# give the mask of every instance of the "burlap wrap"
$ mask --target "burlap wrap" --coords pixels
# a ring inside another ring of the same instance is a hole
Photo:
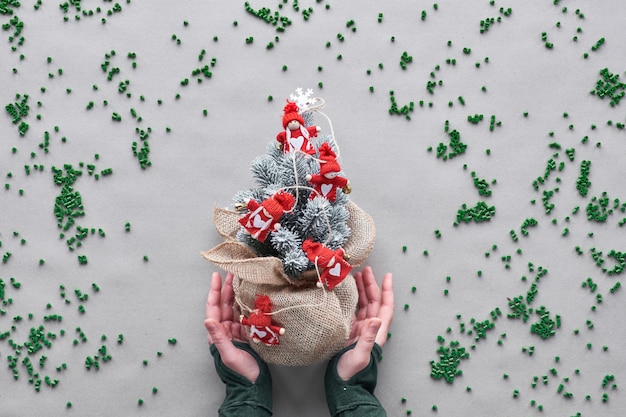
[[[354,276],[350,275],[330,292],[316,287],[317,276],[315,270],[306,272],[297,281],[284,274],[281,260],[275,257],[259,257],[250,249],[235,238],[240,226],[238,220],[241,215],[237,212],[216,208],[214,212],[214,220],[216,228],[225,241],[208,251],[202,252],[202,256],[220,268],[234,274],[233,286],[236,300],[244,309],[253,308],[256,294],[264,294],[269,296],[274,306],[273,321],[287,330],[280,338],[280,346],[267,346],[261,343],[251,343],[253,347],[266,362],[290,366],[303,366],[327,359],[343,348],[349,335],[358,297]],[[373,219],[355,204],[351,202],[346,206],[350,214],[348,224],[352,231],[350,237],[344,246],[345,252],[350,255],[349,263],[356,267],[366,259],[374,244],[375,230]]]

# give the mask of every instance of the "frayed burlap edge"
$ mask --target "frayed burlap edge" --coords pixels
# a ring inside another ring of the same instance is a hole
[[[343,246],[344,252],[350,256],[349,263],[355,267],[357,267],[363,263],[373,248],[375,239],[375,225],[372,217],[353,202],[351,201],[346,205],[349,215],[347,223],[351,230],[351,234],[345,245]],[[238,222],[241,217],[241,213],[217,207],[214,210],[214,224],[219,234],[224,238],[225,242],[238,242],[236,235],[242,226]],[[212,262],[214,262],[205,255],[211,256],[211,250],[201,253],[204,257]],[[252,253],[252,257],[256,256],[249,248],[248,250]],[[247,249],[247,245],[241,245]]]

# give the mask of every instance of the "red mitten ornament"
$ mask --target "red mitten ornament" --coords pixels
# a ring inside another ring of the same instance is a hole
[[[274,345],[279,345],[279,335],[285,334],[285,329],[272,323],[271,316],[268,314],[272,312],[273,306],[271,300],[267,295],[257,295],[255,302],[255,309],[250,313],[249,317],[240,316],[240,323],[245,326],[250,326],[250,331],[249,336],[254,342],[263,343],[269,346]]]
[[[302,247],[308,258],[312,262],[323,269],[320,275],[320,280],[318,286],[325,285],[330,292],[336,286],[342,282],[352,269],[352,267],[345,259],[345,253],[341,247],[336,252],[318,242],[308,239],[303,242]]]
[[[346,194],[350,192],[348,179],[338,175],[341,169],[336,159],[336,155],[332,150],[329,144],[325,142],[319,147],[320,169],[320,174],[316,175],[307,175],[307,180],[314,185],[315,192],[310,195],[311,200],[318,195],[321,195],[331,202],[335,202],[337,195],[337,189],[341,188]]]
[[[315,150],[308,138],[315,137],[320,130],[319,126],[314,126],[304,127],[304,120],[300,114],[299,109],[296,103],[287,100],[287,103],[284,108],[284,114],[282,120],[284,130],[277,134],[277,140],[281,145],[285,153],[295,150],[304,152],[308,154],[314,154]]]
[[[247,207],[250,211],[238,221],[253,237],[263,243],[271,231],[276,230],[280,227],[279,221],[283,214],[292,210],[295,201],[292,195],[283,191],[279,191],[261,203],[260,204],[254,200],[250,199],[247,203]]]

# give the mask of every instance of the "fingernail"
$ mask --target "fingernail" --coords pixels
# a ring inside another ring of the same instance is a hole
[[[368,327],[369,327],[370,330],[376,331],[380,328],[382,323],[379,321],[373,321],[375,322],[371,322]]]

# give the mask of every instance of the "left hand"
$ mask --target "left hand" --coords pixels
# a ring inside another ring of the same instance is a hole
[[[394,298],[392,286],[392,274],[388,273],[384,276],[382,284],[382,292],[378,286],[371,268],[367,266],[362,273],[355,274],[355,278],[359,295],[356,317],[351,330],[351,334],[346,346],[350,345],[356,341],[356,346],[342,355],[337,364],[337,371],[340,378],[345,382],[369,365],[372,348],[375,342],[382,347],[386,343],[389,328],[393,317],[394,307]]]
[[[219,352],[223,363],[233,371],[247,378],[250,382],[255,383],[260,373],[259,366],[254,357],[247,352],[238,348],[233,344],[232,340],[247,342],[245,330],[238,320],[233,321],[234,317],[233,307],[234,295],[232,284],[233,275],[228,272],[223,286],[221,276],[217,272],[212,275],[211,285],[206,306],[206,319],[204,323],[208,333],[208,344],[214,344]]]

